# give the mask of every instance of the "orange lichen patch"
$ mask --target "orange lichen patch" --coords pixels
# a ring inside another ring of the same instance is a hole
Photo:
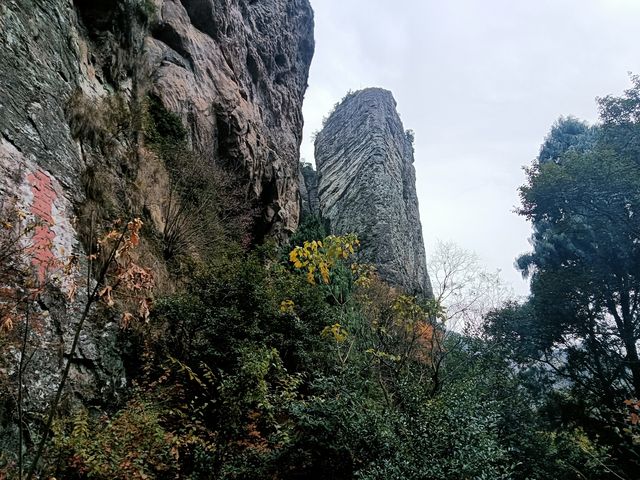
[[[55,238],[55,234],[52,228],[54,223],[53,212],[53,205],[57,197],[51,178],[46,172],[39,170],[34,173],[28,175],[27,179],[31,187],[31,192],[33,196],[33,200],[30,208],[30,212],[38,222],[38,226],[35,228],[29,253],[32,255],[32,265],[36,268],[38,279],[42,285],[45,281],[47,276],[47,272],[56,265],[58,261],[52,250]]]

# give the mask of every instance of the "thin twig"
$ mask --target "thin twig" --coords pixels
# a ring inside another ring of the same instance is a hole
[[[25,366],[25,359],[29,330],[29,321],[30,317],[29,302],[26,302],[25,324],[20,356],[18,376],[18,397],[17,401],[18,405],[19,440],[18,445],[18,471],[19,479],[22,480],[23,470],[23,390],[23,377]]]

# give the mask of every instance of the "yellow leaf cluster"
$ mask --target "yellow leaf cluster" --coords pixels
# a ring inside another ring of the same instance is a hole
[[[388,360],[396,362],[401,360],[401,357],[398,355],[391,354],[383,351],[372,348],[365,350],[366,354],[367,353],[378,359],[388,359]]]
[[[323,337],[331,337],[338,343],[342,343],[348,338],[348,333],[338,322],[330,326],[326,326],[321,333]]]
[[[314,240],[310,242],[304,242],[304,246],[297,246],[289,253],[289,259],[295,269],[306,270],[307,281],[311,284],[315,284],[317,276],[325,284],[330,284],[330,272],[339,260],[344,260],[354,254],[356,249],[360,243],[355,234],[346,234],[348,235],[338,236],[331,235],[322,240]]]
[[[376,274],[376,269],[374,265],[370,264],[365,264],[353,263],[351,266],[351,270],[353,275],[355,279],[355,284],[360,287],[366,288],[371,286],[374,278]]]
[[[409,326],[413,325],[416,321],[426,318],[426,313],[417,302],[415,297],[407,295],[399,295],[393,303],[392,307],[397,317],[397,323],[402,324],[406,324]]]
[[[281,314],[294,314],[294,310],[295,304],[292,300],[288,299],[282,301],[279,309]]]

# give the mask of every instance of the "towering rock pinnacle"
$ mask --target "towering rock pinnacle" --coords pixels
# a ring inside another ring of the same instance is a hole
[[[330,116],[315,142],[315,158],[318,171],[318,191],[322,216],[330,222],[331,230],[338,234],[354,232],[359,235],[365,260],[376,265],[382,278],[411,292],[431,296],[432,292],[426,266],[426,260],[415,185],[415,176],[412,140],[405,131],[396,109],[396,103],[390,91],[377,88],[369,88],[348,95]]]

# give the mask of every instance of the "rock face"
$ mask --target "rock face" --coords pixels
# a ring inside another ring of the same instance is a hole
[[[313,32],[313,13],[307,0],[278,0],[258,1],[236,0],[164,0],[158,6],[159,17],[147,42],[148,61],[154,89],[166,107],[180,115],[189,127],[194,148],[208,150],[217,158],[242,170],[248,178],[248,184],[262,208],[262,233],[286,234],[296,229],[300,215],[298,197],[298,163],[303,121],[301,109],[314,47]]]
[[[87,166],[87,146],[75,139],[69,124],[68,104],[78,92],[96,103],[117,91],[130,103],[139,92],[155,94],[167,108],[180,116],[189,132],[192,147],[233,168],[246,178],[247,197],[256,199],[262,211],[258,234],[285,235],[296,228],[299,220],[298,163],[303,121],[301,108],[314,47],[312,10],[307,0],[118,0],[14,0],[0,3],[0,64],[4,68],[0,80],[0,157],[9,158],[17,151],[49,173],[64,187],[65,195],[77,202],[83,199],[80,177]]]
[[[73,273],[79,286],[86,282],[86,203],[91,202],[106,211],[103,219],[150,210],[145,184],[156,190],[155,197],[162,197],[162,182],[156,180],[168,176],[159,159],[150,160],[144,147],[144,115],[140,113],[145,98],[152,96],[183,120],[190,147],[234,170],[245,181],[246,197],[260,208],[256,235],[285,236],[297,227],[300,211],[298,180],[299,145],[302,137],[302,102],[314,47],[312,10],[307,0],[2,0],[0,8],[0,208],[16,207],[39,225],[32,241],[39,249],[33,259],[34,275],[39,276],[45,262],[63,264],[73,255],[79,262]],[[75,297],[61,285],[54,285],[37,302],[43,321],[33,345],[35,353],[25,376],[25,408],[30,412],[43,411],[57,387],[61,367],[84,303],[81,287]],[[82,332],[67,390],[86,403],[111,401],[126,378],[118,344],[120,312],[102,313],[99,319],[90,318]],[[14,349],[0,354],[0,384],[15,383],[15,359],[20,353]],[[3,416],[10,398],[0,391],[0,439],[9,438],[2,430],[12,422]],[[150,269],[163,270],[162,259],[151,254]],[[103,201],[99,190],[108,190],[111,203]]]
[[[302,216],[311,215],[320,215],[319,205],[317,172],[313,168],[311,164],[301,164],[299,180],[302,211]]]
[[[67,105],[77,90],[82,89],[94,99],[106,94],[105,80],[94,64],[97,60],[90,52],[90,43],[81,24],[80,12],[70,0],[21,0],[0,3],[0,65],[4,66],[0,79],[0,205],[3,210],[17,208],[38,225],[31,239],[22,238],[33,250],[27,252],[36,278],[41,282],[45,276],[55,277],[59,268],[73,257],[78,259],[78,265],[70,269],[62,282],[53,281],[42,293],[33,308],[39,324],[31,334],[28,349],[32,357],[24,375],[26,412],[43,412],[58,385],[64,354],[71,344],[75,328],[87,299],[82,286],[74,296],[71,283],[82,285],[86,282],[84,255],[75,220],[78,214],[77,206],[84,200],[83,173],[88,165],[83,145],[74,138],[68,119]],[[124,368],[115,344],[120,328],[111,318],[98,322],[87,322],[74,357],[69,386],[75,397],[88,401],[114,399],[118,388],[123,386]],[[9,346],[0,355],[0,380],[7,389],[0,394],[0,405],[5,404],[15,382],[17,350]],[[0,418],[0,450],[5,450],[2,441],[11,441],[11,419]]]
[[[369,88],[348,95],[330,116],[315,141],[315,157],[318,173],[318,189],[321,214],[330,224],[333,233],[355,232],[360,236],[364,260],[375,264],[382,278],[408,291],[430,297],[432,292],[426,266],[426,260],[416,192],[412,138],[406,133],[396,110],[396,103],[390,91],[376,88]]]

